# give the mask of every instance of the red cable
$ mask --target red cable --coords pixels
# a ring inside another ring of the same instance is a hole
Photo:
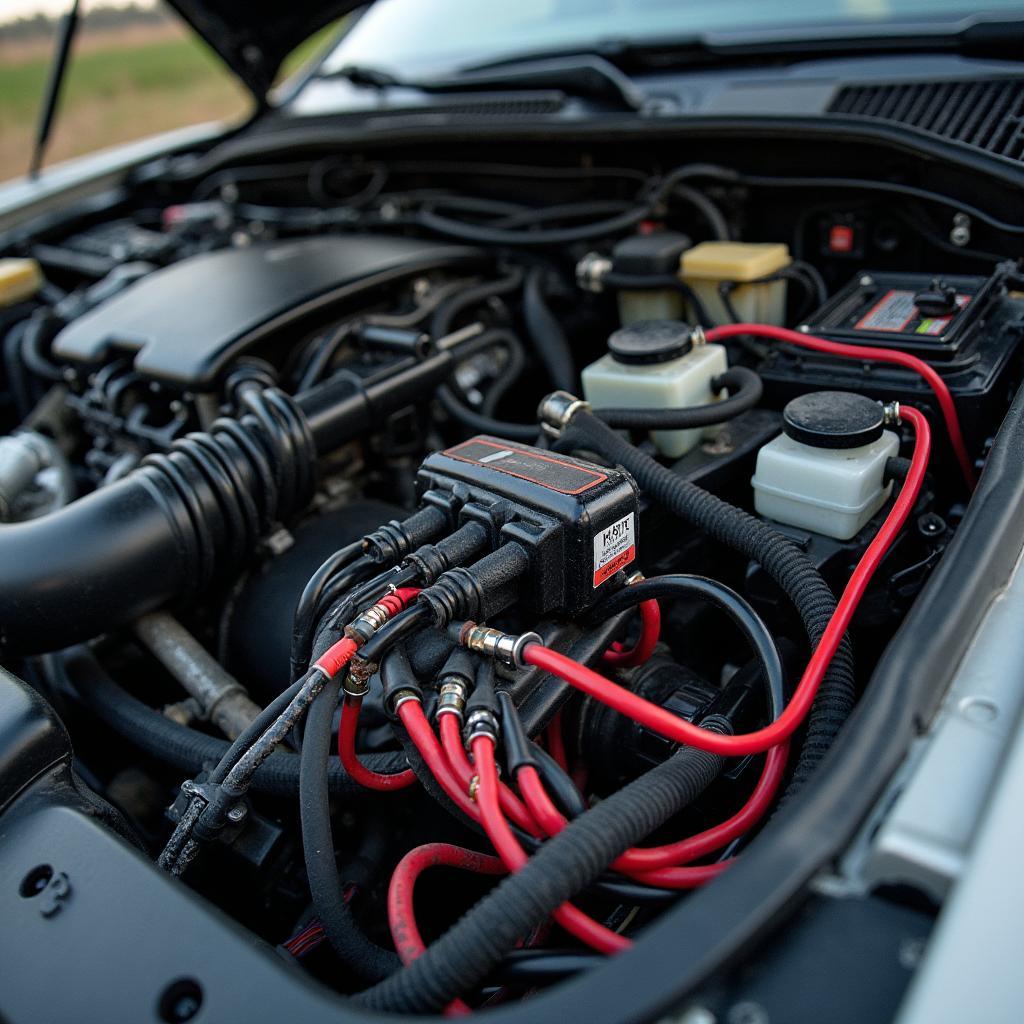
[[[584,666],[539,644],[530,644],[523,652],[524,661],[556,676],[634,720],[674,741],[726,756],[741,756],[762,752],[787,740],[799,726],[811,707],[825,672],[875,571],[910,515],[924,479],[930,448],[930,433],[926,418],[915,409],[906,406],[900,413],[915,428],[916,440],[907,478],[884,522],[855,569],[786,709],[776,721],[754,732],[738,735],[721,735],[690,724],[662,708],[620,687]]]
[[[455,714],[447,713],[439,716],[439,724],[442,746],[452,769],[467,794],[477,773],[465,752],[458,720]],[[515,825],[536,838],[541,838],[542,832],[532,815],[509,787],[500,782],[499,787],[499,798],[502,811]]]
[[[569,768],[562,727],[562,713],[560,709],[550,721],[545,733],[547,748],[550,755],[564,772],[568,772]]]
[[[641,632],[635,646],[629,649],[622,649],[617,645],[604,652],[602,660],[605,664],[624,667],[631,667],[645,663],[651,655],[660,637],[661,621],[660,607],[656,598],[640,602],[638,606],[641,618]]]
[[[418,700],[406,700],[399,705],[397,712],[400,720],[430,771],[451,801],[473,821],[480,820],[477,806],[464,789],[455,775],[426,717]]]
[[[350,661],[357,649],[356,640],[346,637],[333,644],[313,665],[319,668],[332,678]]]
[[[729,819],[692,836],[676,842],[654,847],[635,847],[626,852],[610,866],[645,872],[687,863],[716,851],[746,832],[760,820],[771,804],[784,775],[789,745],[785,743],[769,749],[758,782],[743,806]]]
[[[413,849],[404,856],[395,869],[390,882],[387,900],[389,925],[395,948],[403,964],[407,965],[420,956],[426,948],[415,919],[413,900],[415,884],[421,874],[433,866],[447,866],[480,874],[503,875],[507,870],[499,859],[445,843],[430,843]]]
[[[904,352],[875,347],[847,344],[831,341],[781,327],[744,323],[719,326],[707,331],[707,340],[712,342],[739,336],[756,336],[784,342],[827,354],[896,365],[912,370],[922,377],[934,393],[939,404],[950,441],[970,491],[975,484],[974,468],[966,447],[954,401],[943,379],[930,365],[919,358]]]
[[[477,771],[478,783],[476,797],[484,829],[506,867],[511,871],[518,872],[527,862],[527,858],[501,812],[498,797],[498,778],[494,752],[494,741],[488,736],[478,736],[473,740],[472,751]],[[586,915],[569,903],[563,903],[552,915],[565,930],[600,952],[613,953],[629,948],[632,944],[630,940],[612,931]]]
[[[379,773],[366,768],[360,761],[356,752],[355,744],[362,701],[362,697],[346,695],[342,707],[337,743],[338,755],[345,770],[356,783],[368,789],[379,791],[392,791],[406,788],[416,783],[417,777],[411,768],[389,774]]]
[[[744,807],[728,821],[680,842],[652,848],[630,848],[612,862],[611,867],[643,883],[668,888],[692,888],[705,883],[723,871],[730,861],[684,868],[679,865],[719,848],[754,825],[770,804],[784,772],[787,749],[785,744],[769,751],[761,778]],[[531,812],[547,833],[552,836],[562,830],[568,822],[550,799],[536,770],[531,766],[524,766],[517,771],[516,780]]]

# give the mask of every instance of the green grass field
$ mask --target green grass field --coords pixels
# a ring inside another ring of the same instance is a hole
[[[156,27],[90,36],[77,40],[65,82],[61,106],[46,160],[50,163],[167,130],[204,121],[242,118],[251,107],[251,98],[198,38],[172,24]],[[0,45],[0,182],[26,172],[36,120],[49,64],[48,47],[39,45],[21,51]],[[322,43],[323,33],[299,49],[286,64],[286,72],[301,63]]]

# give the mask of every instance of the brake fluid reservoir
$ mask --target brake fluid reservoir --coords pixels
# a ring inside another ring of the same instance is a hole
[[[780,243],[746,243],[726,241],[705,241],[683,253],[681,263],[681,277],[694,292],[715,324],[726,324],[734,321],[733,313],[740,322],[780,325],[785,324],[786,284],[784,279],[765,281],[792,263],[788,247]],[[728,308],[719,289],[722,284],[728,285]]]
[[[632,323],[613,333],[608,342],[609,352],[582,371],[583,396],[596,408],[621,407],[651,409],[666,409],[708,404],[719,398],[711,385],[712,379],[729,368],[724,346],[706,343],[693,345],[691,326],[679,321],[654,320]],[[697,445],[705,434],[703,429],[652,431],[651,438],[660,452],[669,458],[679,458]]]
[[[883,405],[861,395],[844,392],[816,392],[793,399],[783,410],[783,434],[759,449],[753,482],[755,511],[768,518],[841,540],[849,540],[861,530],[887,500],[892,484],[885,479],[887,460],[898,453],[899,441],[895,433],[884,429]]]

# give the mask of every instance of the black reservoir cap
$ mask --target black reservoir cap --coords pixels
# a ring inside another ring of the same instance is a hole
[[[617,243],[611,252],[615,272],[636,276],[678,275],[682,254],[692,246],[691,239],[684,234],[672,231],[655,231],[648,234],[639,234],[628,236]]]
[[[803,395],[790,401],[783,410],[783,430],[786,435],[796,441],[812,447],[827,449],[852,449],[872,443],[881,437],[884,427],[884,410],[880,403],[860,394],[836,391],[820,391]]]
[[[627,364],[649,364],[665,362],[686,355],[692,348],[692,327],[685,322],[672,320],[648,320],[635,322],[620,328],[609,337],[608,348],[616,362]]]

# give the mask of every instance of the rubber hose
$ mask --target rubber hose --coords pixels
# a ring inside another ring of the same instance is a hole
[[[665,409],[606,408],[594,410],[594,415],[611,427],[622,429],[649,430],[702,428],[726,422],[755,407],[763,396],[763,386],[760,376],[748,367],[736,366],[713,378],[710,388],[716,392],[726,388],[730,396],[720,401],[697,406]]]
[[[725,759],[694,748],[685,748],[571,822],[557,835],[544,844],[519,872],[505,878],[420,956],[398,973],[355,997],[357,1004],[380,1012],[419,1013],[439,1010],[457,994],[475,989],[522,937],[548,919],[552,911],[600,876],[605,867],[631,845],[636,844],[690,803],[719,775]],[[731,731],[727,720],[713,716],[702,723],[704,727],[727,733]]]
[[[539,428],[534,424],[520,424],[496,420],[477,412],[460,401],[449,386],[441,384],[436,391],[436,396],[441,406],[450,417],[472,431],[485,433],[512,440],[535,442],[539,433]]]
[[[205,734],[174,722],[125,691],[104,671],[90,651],[80,647],[72,653],[53,660],[76,699],[97,715],[106,725],[147,754],[193,777],[210,765],[219,763],[230,748],[229,742]],[[299,793],[300,759],[298,755],[286,752],[274,752],[257,770],[251,787],[254,792],[269,796],[295,798]],[[364,797],[371,794],[347,775],[335,759],[331,759],[328,780],[331,795],[340,798]],[[387,773],[403,770],[405,759],[398,753],[362,755],[365,765],[375,771]]]
[[[543,285],[546,274],[544,268],[536,267],[527,274],[523,296],[523,313],[526,325],[535,353],[547,372],[555,389],[575,391],[578,379],[569,344],[561,326],[548,307],[543,291]]]
[[[716,540],[762,566],[793,603],[803,623],[812,647],[817,645],[836,608],[836,599],[810,558],[791,541],[760,520],[683,479],[625,441],[612,428],[584,410],[576,414],[562,440],[563,445],[589,447],[624,467],[656,502]],[[852,651],[848,637],[844,637],[825,675],[809,716],[805,738],[790,782],[782,798],[783,803],[801,789],[825,755],[853,707],[855,688]]]
[[[340,695],[341,679],[336,677],[329,681],[313,702],[308,712],[302,748],[299,799],[303,850],[309,886],[314,905],[329,942],[341,961],[357,976],[367,981],[376,982],[387,977],[400,967],[398,954],[383,949],[368,939],[359,928],[344,898],[336,861],[331,827],[328,782],[328,765],[330,760],[333,716]]]

